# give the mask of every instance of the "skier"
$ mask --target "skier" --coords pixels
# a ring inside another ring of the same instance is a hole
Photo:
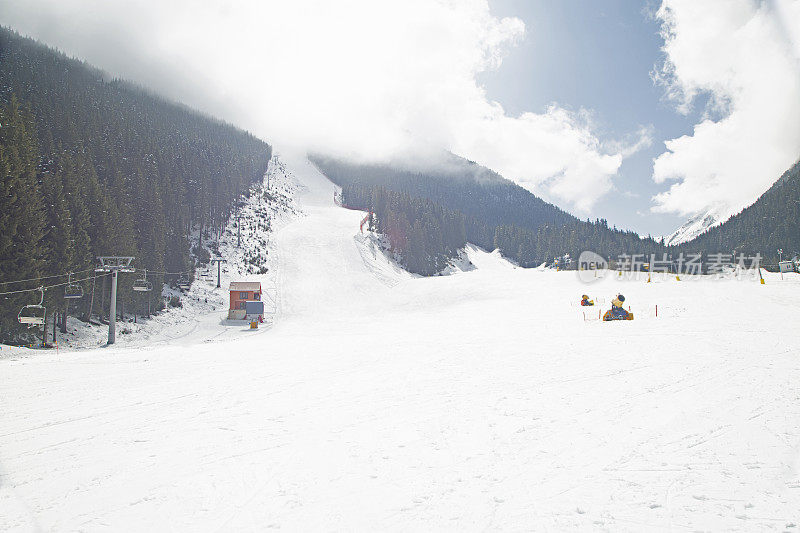
[[[581,306],[593,306],[594,304],[593,300],[589,300],[589,296],[584,294],[583,296],[582,294]]]

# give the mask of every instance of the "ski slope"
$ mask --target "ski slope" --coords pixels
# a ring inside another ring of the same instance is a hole
[[[419,279],[400,270],[357,231],[363,214],[334,206],[333,187],[303,157],[281,155],[298,182],[297,201],[305,213],[276,231],[273,261],[276,307],[273,327],[252,333],[208,319],[177,339],[89,350],[0,358],[0,530],[112,531],[411,530],[781,530],[800,528],[800,357],[796,323],[800,278],[769,275],[767,281],[655,278],[652,283],[610,277],[585,285],[571,272],[517,268],[494,253],[469,248],[471,268],[446,276]],[[633,322],[602,323],[594,320],[597,310],[576,305],[583,292],[606,302],[621,290],[637,316]]]

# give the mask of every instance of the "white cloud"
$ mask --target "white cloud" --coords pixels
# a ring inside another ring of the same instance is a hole
[[[695,125],[693,134],[665,141],[667,150],[655,160],[653,178],[658,184],[674,180],[669,189],[655,196],[654,211],[692,214],[716,207],[731,214],[751,203],[800,157],[800,0],[778,0],[758,3],[748,0],[664,0],[657,15],[661,19],[665,43],[666,63],[657,76],[681,111],[687,112],[702,94],[710,96],[702,121]]]
[[[643,141],[639,139],[628,145],[619,144],[616,151],[607,154],[594,132],[587,112],[571,113],[554,105],[548,108],[544,114],[526,113],[516,118],[507,117],[498,104],[486,105],[486,112],[470,117],[464,117],[454,147],[455,151],[494,169],[532,191],[543,193],[547,196],[569,202],[579,211],[588,211],[596,200],[612,189],[612,178],[617,172],[625,154],[631,153],[634,145],[641,147]]]
[[[445,148],[490,167],[530,189],[543,192],[585,211],[612,187],[611,180],[630,151],[623,146],[605,148],[584,112],[569,112],[554,104],[543,112],[509,117],[497,103],[490,101],[476,80],[477,74],[498,67],[509,48],[523,37],[525,29],[520,19],[493,17],[486,0],[424,0],[384,1],[368,0],[265,2],[251,0],[229,1],[79,0],[0,0],[0,21],[121,76],[143,83],[168,96],[222,117],[277,143],[299,144],[314,149],[376,159],[385,158],[414,143]]]

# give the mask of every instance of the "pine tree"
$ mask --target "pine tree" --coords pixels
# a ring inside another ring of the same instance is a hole
[[[86,182],[79,173],[82,169],[76,165],[73,157],[62,149],[58,149],[59,158],[56,164],[62,180],[65,197],[68,205],[72,226],[73,252],[73,266],[75,270],[85,270],[93,265],[93,261],[89,234],[91,221],[89,210]],[[93,173],[93,169],[84,167],[82,173]]]
[[[17,99],[13,96],[7,105],[0,107],[0,194],[0,280],[15,280],[40,277],[46,269],[45,212],[37,175],[38,151],[30,114],[22,109]],[[16,311],[27,303],[37,303],[34,292],[26,294],[5,296],[0,307],[0,338],[8,340],[22,330],[16,322]],[[1,285],[3,291],[36,287],[36,281],[25,284]]]
[[[56,172],[47,171],[42,174],[42,196],[44,200],[46,213],[45,243],[48,251],[47,272],[67,272],[73,270],[75,257],[74,250],[74,242],[70,211],[65,195],[61,176]]]

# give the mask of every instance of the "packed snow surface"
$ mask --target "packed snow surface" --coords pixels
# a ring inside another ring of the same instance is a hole
[[[253,331],[225,324],[221,308],[174,340],[149,338],[108,348],[52,352],[18,350],[0,358],[0,530],[239,531],[282,527],[288,530],[562,530],[574,528],[619,531],[672,530],[796,530],[800,525],[800,352],[797,341],[798,275],[768,275],[764,286],[753,279],[624,279],[611,275],[586,285],[572,272],[517,268],[494,253],[469,248],[467,261],[446,276],[419,278],[401,271],[358,227],[363,214],[334,206],[333,187],[303,157],[283,157],[298,183],[297,201],[304,213],[277,230],[269,254],[276,309],[273,326]],[[596,316],[621,291],[637,317],[633,322],[600,323]],[[576,305],[585,292],[606,305],[587,308]]]

